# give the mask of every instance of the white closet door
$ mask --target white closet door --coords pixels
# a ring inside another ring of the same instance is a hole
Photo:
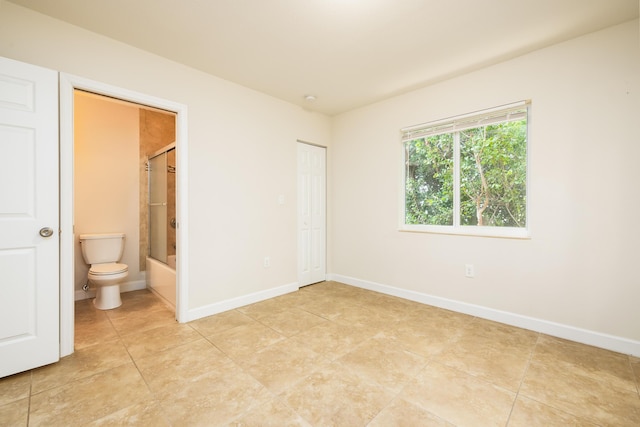
[[[0,57],[0,150],[2,162],[0,170],[0,378],[9,375],[54,362],[59,359],[59,212],[58,155],[58,77],[57,72]]]
[[[298,147],[298,281],[300,287],[325,280],[326,272],[326,150],[327,149],[299,142]]]

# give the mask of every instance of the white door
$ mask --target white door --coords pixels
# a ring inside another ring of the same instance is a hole
[[[58,175],[58,77],[57,72],[0,57],[0,320],[0,378],[5,376],[54,362],[59,359],[59,218]]]
[[[298,147],[298,281],[300,287],[325,280],[326,272],[326,150],[327,149],[299,142]]]

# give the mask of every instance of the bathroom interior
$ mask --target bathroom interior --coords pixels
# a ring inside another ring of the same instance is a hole
[[[76,90],[74,94],[74,168],[75,300],[94,298],[98,309],[96,291],[102,287],[98,280],[89,280],[90,267],[83,254],[80,236],[122,233],[124,246],[121,258],[107,261],[129,269],[118,284],[119,292],[149,289],[175,312],[176,294],[176,114],[87,92]]]

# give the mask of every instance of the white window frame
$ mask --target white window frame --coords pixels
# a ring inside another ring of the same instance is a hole
[[[401,151],[401,182],[399,196],[400,213],[399,218],[399,231],[490,237],[522,239],[531,239],[530,196],[530,162],[531,102],[526,100],[444,119],[408,127],[401,129],[400,145]],[[511,110],[526,107],[527,114],[526,169],[526,227],[470,226],[460,224],[460,170],[459,159],[460,153],[459,134],[454,134],[454,186],[453,225],[406,224],[406,194],[405,141],[422,136],[426,132],[432,132],[436,129],[443,129],[440,133],[452,133],[464,128],[474,127],[467,123],[477,123],[476,126],[488,124],[502,113],[507,113]]]

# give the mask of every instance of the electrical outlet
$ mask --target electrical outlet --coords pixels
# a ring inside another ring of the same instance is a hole
[[[264,258],[263,264],[264,268],[269,268],[270,266],[270,256],[269,258],[268,256]]]
[[[474,276],[474,266],[471,264],[465,264],[465,276],[469,278],[473,278]]]

